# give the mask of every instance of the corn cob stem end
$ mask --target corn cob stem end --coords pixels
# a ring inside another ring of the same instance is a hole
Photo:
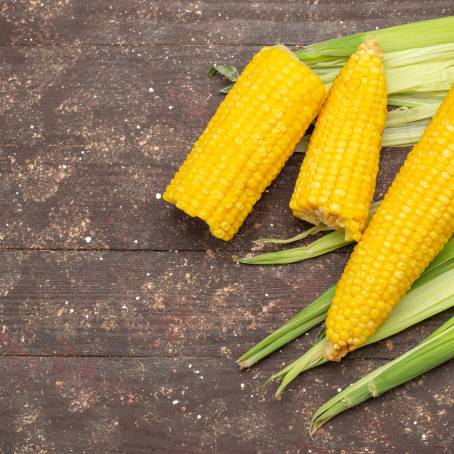
[[[327,360],[332,361],[340,361],[349,351],[349,349],[347,345],[341,346],[343,345],[335,344],[328,340],[325,340],[324,349],[324,355]]]
[[[334,230],[345,230],[345,240],[349,241],[353,240],[358,242],[361,237],[361,226],[366,222],[361,220],[357,220],[350,218],[345,218],[339,215],[336,209],[338,207],[331,207],[331,211],[322,207],[302,211],[295,208],[292,202],[289,207],[293,208],[293,215],[298,218],[316,225],[323,224]]]

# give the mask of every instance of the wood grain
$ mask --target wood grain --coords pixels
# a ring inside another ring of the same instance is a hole
[[[9,251],[0,253],[0,282],[2,331],[0,345],[0,354],[5,355],[143,356],[170,357],[177,356],[225,357],[236,359],[249,347],[306,305],[337,280],[348,255],[348,250],[333,253],[324,259],[283,267],[238,267],[225,253],[209,251],[198,252],[74,252]],[[394,339],[392,351],[383,342],[357,353],[360,358],[392,358],[405,351],[447,318],[444,314]],[[311,344],[313,336],[303,336],[302,341],[277,356],[283,361],[295,358],[301,350]]]
[[[439,16],[453,14],[454,6],[450,0],[434,0],[430,2],[389,0],[374,0],[366,2],[351,0],[315,0],[281,1],[264,0],[249,2],[240,0],[224,2],[219,0],[189,2],[160,0],[151,2],[147,0],[83,0],[71,1],[49,0],[41,3],[30,0],[19,0],[14,2],[7,2],[2,7],[2,20],[0,24],[0,43],[18,45],[46,44],[51,46],[71,44],[122,45],[127,44],[142,45],[183,44],[193,46],[231,44],[235,45],[283,42],[289,44],[313,43],[330,37]]]
[[[283,171],[257,204],[236,237],[226,244],[210,236],[207,226],[201,221],[190,217],[155,196],[163,193],[183,157],[181,151],[167,149],[167,155],[142,156],[140,146],[126,145],[120,149],[118,161],[104,161],[102,147],[91,148],[74,146],[63,148],[50,147],[48,152],[39,146],[1,147],[4,162],[0,184],[4,196],[0,201],[0,238],[3,248],[52,249],[179,250],[200,250],[211,249],[240,254],[259,248],[252,241],[265,236],[287,237],[307,228],[308,224],[298,220],[291,215],[288,205],[302,156],[296,155],[290,159]],[[406,150],[384,150],[382,157],[382,165],[376,197],[380,199],[406,155]],[[128,164],[127,152],[132,156]],[[269,245],[266,250],[277,249]]]
[[[188,217],[158,198],[222,99],[217,92],[225,81],[206,77],[212,62],[243,66],[254,52],[264,44],[282,42],[294,47],[344,34],[454,13],[451,0],[315,1],[231,1],[67,0],[19,0],[0,3],[0,369],[0,453],[197,453],[208,452],[229,453],[450,453],[453,445],[452,363],[337,418],[312,440],[305,433],[312,411],[340,388],[412,347],[453,313],[444,313],[393,338],[354,353],[340,365],[325,365],[295,381],[279,403],[272,398],[273,388],[260,387],[268,376],[312,344],[316,330],[244,373],[233,363],[240,354],[338,280],[351,248],[347,248],[308,262],[282,267],[239,267],[230,256],[260,250],[252,241],[262,236],[291,236],[307,226],[290,215],[287,206],[302,157],[295,155],[258,204],[235,239],[227,244],[211,238],[203,222]],[[376,197],[380,199],[406,155],[407,149],[384,149]]]
[[[3,403],[0,430],[0,448],[4,452],[148,453],[153,452],[192,453],[204,452],[317,453],[359,452],[414,453],[449,452],[454,442],[448,419],[453,405],[452,396],[454,391],[450,365],[445,365],[406,386],[350,411],[330,423],[313,439],[305,434],[312,412],[341,387],[380,364],[380,361],[357,361],[308,373],[297,385],[288,390],[281,401],[273,401],[272,388],[257,387],[271,370],[259,372],[240,374],[231,366],[231,361],[220,358],[45,358],[16,357],[3,359],[0,377],[0,398]]]

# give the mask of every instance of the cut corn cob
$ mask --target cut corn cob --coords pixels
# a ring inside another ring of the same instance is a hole
[[[360,243],[356,246],[340,280],[327,317],[327,340],[324,353],[328,359],[336,360],[365,343],[430,262],[454,233],[454,85],[417,145],[413,148],[372,219]]]
[[[381,140],[386,118],[387,104],[386,85],[383,64],[383,56],[377,41],[372,38],[360,45],[356,53],[352,55],[334,82],[327,100],[320,114],[300,171],[290,205],[295,216],[315,224],[323,223],[336,230],[344,229],[346,240],[354,239],[358,241],[366,225],[374,191],[378,168]]]
[[[254,56],[222,103],[177,173],[165,191],[163,198],[192,216],[200,217],[208,224],[213,235],[224,240],[229,240],[237,231],[261,194],[277,175],[312,121],[318,113],[328,91],[318,77],[304,64],[303,64],[284,46],[264,47]]]

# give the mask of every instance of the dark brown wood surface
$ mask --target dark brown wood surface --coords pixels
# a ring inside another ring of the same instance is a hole
[[[233,362],[242,352],[337,281],[351,249],[347,248],[309,262],[282,267],[239,267],[230,256],[254,251],[253,240],[261,236],[290,236],[306,226],[289,215],[287,204],[302,156],[293,156],[233,241],[225,244],[210,237],[205,226],[157,199],[219,103],[222,81],[206,77],[211,63],[234,63],[240,68],[262,44],[281,42],[294,46],[336,36],[426,18],[454,14],[452,0],[362,1],[317,0],[288,2],[104,0],[6,0],[0,3],[0,398],[0,453],[197,453],[206,452],[233,453],[446,453],[454,451],[452,363],[337,418],[310,440],[306,427],[313,411],[331,395],[374,368],[408,350],[449,316],[444,314],[377,345],[356,352],[339,365],[326,365],[294,381],[280,402],[273,399],[273,389],[260,386],[269,375],[312,343],[314,331],[248,371],[240,372]],[[406,149],[383,150],[377,197],[385,190],[406,154]]]

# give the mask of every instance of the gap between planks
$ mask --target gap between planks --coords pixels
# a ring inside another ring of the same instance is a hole
[[[166,42],[164,43],[85,43],[75,43],[45,44],[41,43],[35,44],[24,43],[14,44],[4,44],[0,43],[0,48],[4,48],[8,47],[13,48],[34,48],[77,47],[101,47],[124,48],[132,47],[134,48],[167,47],[210,48],[208,49],[227,47],[257,47],[269,45],[271,43],[257,42],[237,42],[209,43],[188,43]],[[281,44],[288,46],[298,46],[299,50],[305,48],[300,42],[278,42]]]
[[[163,359],[198,360],[211,359],[224,360],[227,362],[236,363],[235,358],[227,358],[224,356],[218,356],[202,355],[198,356],[174,355],[140,355],[116,354],[112,355],[106,354],[80,354],[76,355],[70,354],[42,354],[25,353],[21,354],[1,354],[0,359],[5,358],[85,358],[89,359],[104,358],[113,358],[150,359]],[[390,361],[390,357],[370,356],[355,358],[347,357],[343,359],[343,363],[359,361]],[[245,372],[249,370],[257,369],[260,365],[244,369],[237,369],[240,371]],[[292,361],[291,359],[286,359],[285,363]],[[454,360],[451,360],[447,363],[454,362]]]
[[[206,253],[209,248],[205,249],[164,249],[142,248],[136,248],[132,249],[126,248],[56,248],[40,248],[26,247],[22,248],[8,247],[0,247],[0,253],[3,252],[82,252],[119,252],[123,253],[127,252],[138,253],[176,253],[183,252]],[[257,251],[251,249],[245,250],[243,249],[233,250],[227,249],[228,254],[238,254],[257,253]],[[213,250],[216,252],[222,252],[222,248]]]

